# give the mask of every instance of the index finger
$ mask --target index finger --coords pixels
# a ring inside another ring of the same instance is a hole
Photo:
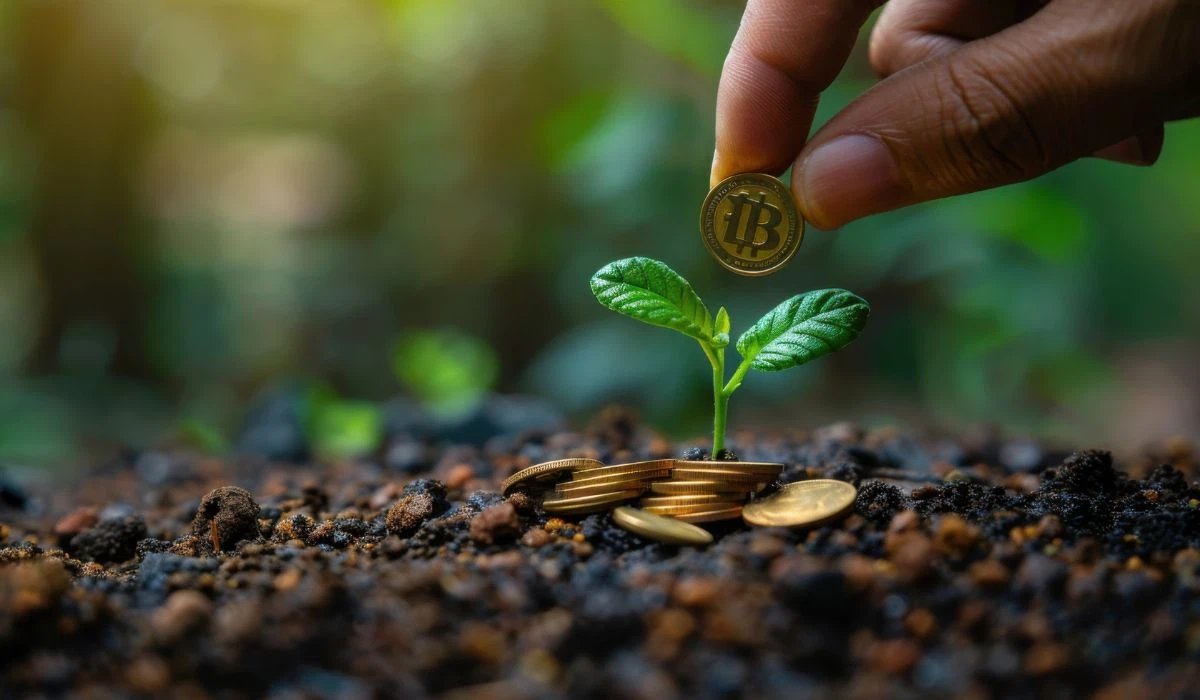
[[[716,117],[716,149],[710,180],[712,185],[731,175],[742,172],[782,173],[793,161],[805,144],[821,92],[831,84],[848,58],[863,22],[885,0],[749,0],[723,69],[718,90]]]

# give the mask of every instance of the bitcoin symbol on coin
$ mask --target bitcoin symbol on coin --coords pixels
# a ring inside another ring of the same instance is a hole
[[[727,225],[724,241],[735,246],[738,255],[742,255],[744,250],[749,246],[751,258],[757,258],[760,250],[772,250],[779,245],[780,237],[777,229],[783,217],[782,211],[766,201],[767,193],[760,193],[758,200],[753,200],[747,192],[743,191],[728,197],[733,204],[732,210],[724,215]],[[762,241],[755,240],[759,229],[767,235]],[[768,217],[766,221],[760,219],[764,212]],[[748,215],[743,217],[743,209],[748,209]]]
[[[763,174],[747,173],[733,176],[719,183],[707,196],[701,211],[700,225],[702,237],[708,250],[724,267],[740,274],[753,276],[769,274],[790,260],[800,245],[803,235],[803,222],[796,211],[787,187],[776,178]]]

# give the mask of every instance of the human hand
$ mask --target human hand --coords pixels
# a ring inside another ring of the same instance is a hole
[[[718,93],[712,183],[739,172],[757,171],[778,174],[793,164],[792,191],[805,218],[819,228],[834,228],[861,217],[920,202],[1031,179],[1087,155],[1146,165],[1155,162],[1162,147],[1164,121],[1200,115],[1200,0],[890,0],[871,37],[870,60],[884,79],[839,113],[806,143],[819,97],[841,70],[867,17],[883,0],[750,0],[725,64]]]

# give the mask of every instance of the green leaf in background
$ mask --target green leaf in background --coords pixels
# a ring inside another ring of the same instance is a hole
[[[714,321],[714,328],[713,332],[712,345],[717,348],[722,348],[728,345],[730,338],[729,334],[731,328],[729,315],[725,307],[721,306],[718,311]]]
[[[613,91],[592,91],[576,95],[549,115],[540,125],[537,132],[541,152],[545,161],[553,167],[560,168],[570,161],[570,157],[581,143],[602,123],[613,107],[614,95]]]
[[[1086,244],[1088,225],[1079,203],[1073,200],[1065,193],[1042,183],[1025,183],[1011,188],[1003,188],[976,194],[943,207],[949,214],[958,216],[963,223],[963,228],[976,227],[989,235],[1012,242],[1025,248],[1048,262],[1063,264],[1077,259]]]
[[[199,418],[187,418],[180,420],[176,427],[177,438],[184,444],[207,454],[214,455],[225,454],[229,448],[229,443],[220,428]]]
[[[382,418],[378,406],[369,402],[334,399],[327,396],[310,402],[307,425],[309,442],[316,453],[324,458],[350,458],[364,456],[376,450],[381,443],[383,435]]]
[[[732,36],[728,23],[721,21],[712,11],[681,0],[600,0],[599,6],[608,12],[622,28],[651,48],[685,64],[702,75],[717,76]]]
[[[838,289],[827,289],[814,291],[792,297],[765,315],[739,338],[736,346],[745,361],[749,361],[751,367],[760,371],[780,371],[802,364],[843,347],[853,340],[864,327],[870,312],[869,306],[865,300],[847,291]]]
[[[591,279],[591,288],[598,301],[609,309],[652,325],[669,328],[689,336],[705,344],[711,344],[713,340],[713,323],[710,313],[700,298],[686,280],[663,262],[643,257],[633,257],[612,262],[600,269]]]
[[[393,355],[393,369],[398,380],[432,412],[444,417],[462,414],[474,408],[495,383],[499,373],[499,362],[494,351],[486,341],[457,329],[437,329],[411,332],[402,337],[396,345]]]

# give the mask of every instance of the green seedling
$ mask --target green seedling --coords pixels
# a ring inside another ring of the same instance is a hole
[[[609,263],[593,276],[590,283],[592,291],[601,304],[616,312],[649,324],[672,329],[696,340],[712,365],[714,405],[713,457],[724,449],[729,399],[751,368],[763,372],[776,372],[798,366],[843,347],[856,338],[866,323],[870,312],[869,304],[857,295],[841,289],[817,290],[794,296],[772,309],[738,338],[736,348],[742,359],[729,379],[725,380],[725,348],[730,344],[730,317],[723,306],[714,317],[687,281],[663,262],[643,257],[633,257]]]

